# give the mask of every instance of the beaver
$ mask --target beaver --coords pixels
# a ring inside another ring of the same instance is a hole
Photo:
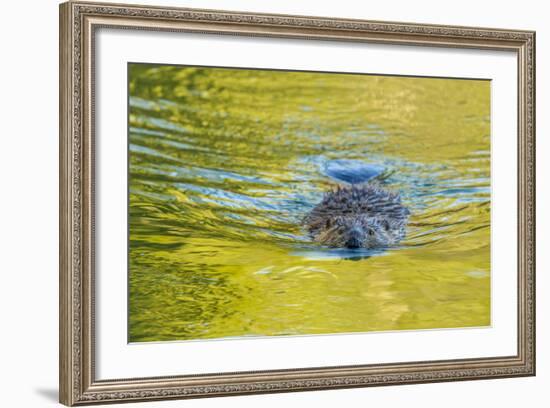
[[[303,221],[310,235],[314,241],[330,247],[341,248],[380,248],[393,246],[400,242],[404,237],[409,214],[409,210],[401,204],[400,194],[384,189],[377,180],[344,186],[339,185],[325,194],[321,202],[314,207],[306,216]]]

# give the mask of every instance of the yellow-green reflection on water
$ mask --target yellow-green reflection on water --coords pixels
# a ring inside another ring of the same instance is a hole
[[[479,326],[490,325],[490,85],[488,81],[183,67],[130,64],[129,71],[130,110],[129,115],[129,241],[129,340],[133,342],[216,338],[222,337],[309,334]],[[362,258],[311,244],[299,222],[334,182],[322,172],[323,165],[332,159],[355,159],[386,167],[387,187],[399,191],[411,214],[407,237],[400,247]]]

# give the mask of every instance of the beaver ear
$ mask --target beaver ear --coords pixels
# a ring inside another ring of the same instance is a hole
[[[325,227],[328,228],[330,228],[332,223],[331,224],[331,219],[329,218],[327,218],[325,223]]]
[[[386,220],[383,220],[382,225],[385,231],[388,231],[390,227],[389,224],[390,223]]]

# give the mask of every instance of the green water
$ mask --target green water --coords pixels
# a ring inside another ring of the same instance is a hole
[[[490,325],[490,83],[486,81],[161,66],[130,64],[129,75],[129,342],[200,339],[242,336],[292,335],[479,326]],[[325,248],[311,242],[299,222],[334,183],[321,169],[333,159],[353,159],[384,166],[387,188],[399,191],[411,214],[406,238],[399,247],[366,256]]]

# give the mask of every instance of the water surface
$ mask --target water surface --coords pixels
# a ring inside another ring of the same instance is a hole
[[[292,335],[482,326],[490,325],[490,85],[488,81],[165,66],[130,64],[129,77],[129,341],[136,342],[255,336]],[[406,238],[399,247],[381,251],[354,251],[324,248],[311,242],[301,225],[301,219],[336,182],[326,171],[331,162],[354,159],[382,169],[385,186],[399,192],[411,215]]]

